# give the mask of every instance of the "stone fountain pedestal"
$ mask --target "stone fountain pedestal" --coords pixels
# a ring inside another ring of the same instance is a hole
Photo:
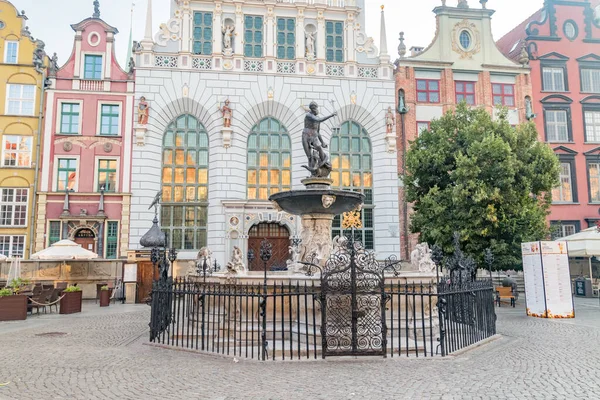
[[[312,262],[324,266],[331,254],[332,248],[332,222],[335,216],[357,209],[364,203],[364,195],[357,192],[331,189],[332,180],[328,178],[321,178],[311,177],[301,181],[307,189],[282,192],[272,195],[269,199],[280,209],[290,214],[301,216],[302,228],[301,234],[302,242],[295,268],[303,266],[298,262]]]

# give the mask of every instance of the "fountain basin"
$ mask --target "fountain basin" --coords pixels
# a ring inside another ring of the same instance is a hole
[[[361,193],[350,191],[323,189],[306,189],[304,190],[295,190],[277,193],[270,196],[269,200],[276,203],[282,210],[290,214],[296,215],[323,214],[339,215],[353,210],[364,203],[365,196]],[[325,196],[335,197],[335,201],[326,207],[329,200]]]

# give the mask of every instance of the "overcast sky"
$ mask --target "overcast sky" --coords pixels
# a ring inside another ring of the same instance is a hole
[[[441,0],[366,0],[367,34],[375,39],[375,43],[379,44],[380,20],[380,6],[385,5],[389,54],[394,59],[397,53],[398,31],[404,31],[408,48],[414,45],[427,46],[433,38],[435,31],[435,21],[432,9],[441,4]],[[72,50],[73,32],[69,26],[93,15],[93,0],[11,0],[19,10],[24,10],[29,18],[27,22],[33,37],[43,40],[46,44],[46,49],[49,54],[58,53],[60,66],[65,62]],[[123,64],[126,57],[128,37],[130,28],[131,4],[135,3],[133,23],[133,40],[143,39],[147,0],[100,0],[101,8],[101,17],[109,24],[118,28],[120,32],[116,39],[116,48],[118,59]],[[543,0],[490,0],[487,7],[496,10],[492,23],[495,41],[541,7]],[[153,0],[153,16],[154,34],[158,29],[159,24],[169,19],[169,0]],[[481,7],[478,0],[468,0],[472,8]],[[458,0],[447,0],[449,5],[455,5]]]

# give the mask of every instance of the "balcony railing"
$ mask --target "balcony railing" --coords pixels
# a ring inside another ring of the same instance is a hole
[[[80,90],[85,91],[104,91],[104,82],[101,80],[81,80],[80,83]]]

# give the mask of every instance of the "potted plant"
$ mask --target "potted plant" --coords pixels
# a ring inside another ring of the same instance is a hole
[[[63,297],[60,301],[60,314],[68,314],[77,313],[81,312],[82,306],[82,289],[76,286],[67,286],[62,293]]]
[[[0,289],[0,321],[26,320],[27,315],[27,296],[15,294],[14,288],[6,288],[4,289]]]
[[[107,285],[105,285],[101,287],[100,296],[100,307],[108,307],[110,304],[111,291]]]

